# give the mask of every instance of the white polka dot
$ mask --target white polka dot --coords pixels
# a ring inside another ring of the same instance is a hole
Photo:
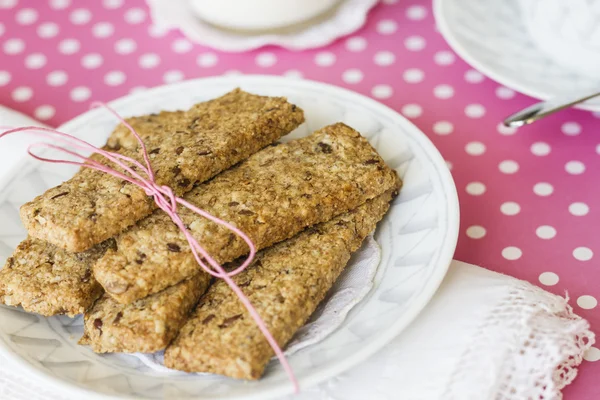
[[[125,82],[126,78],[126,75],[121,71],[111,71],[104,76],[104,81],[107,85],[112,86],[116,86],[120,85]]]
[[[446,161],[446,165],[450,171],[451,169],[452,171],[453,165],[453,163],[449,161]]]
[[[184,76],[184,75],[181,71],[177,70],[168,70],[163,76],[163,81],[166,83],[172,83],[177,82],[183,80]]]
[[[6,86],[11,80],[11,75],[8,71],[2,70],[0,70],[0,86]]]
[[[512,246],[508,246],[502,250],[502,255],[505,259],[510,260],[516,260],[522,257],[522,251],[518,247]]]
[[[331,52],[326,51],[328,52],[321,52],[317,53],[314,59],[315,64],[319,66],[325,67],[333,65],[336,61],[336,55]]]
[[[161,60],[159,56],[157,54],[153,53],[146,53],[148,54],[144,54],[139,58],[138,63],[142,68],[147,69],[155,68],[159,64]]]
[[[197,65],[204,68],[207,68],[215,66],[218,62],[218,58],[216,54],[214,53],[203,53],[198,56],[196,60]]]
[[[265,52],[258,54],[255,59],[255,62],[258,66],[263,67],[270,67],[276,64],[277,62],[277,58],[275,54],[270,52]]]
[[[423,111],[421,106],[417,104],[407,104],[402,107],[401,112],[405,117],[412,118],[417,118],[422,115],[422,111]]]
[[[479,182],[472,182],[466,185],[466,191],[468,194],[478,196],[484,194],[486,190],[486,186],[483,183]]]
[[[584,216],[588,214],[589,212],[589,207],[586,203],[580,202],[575,202],[569,205],[569,211],[572,215],[577,216]]]
[[[467,82],[472,83],[479,83],[483,81],[484,80],[484,76],[478,71],[472,69],[465,72],[464,78]]]
[[[380,99],[387,99],[391,97],[393,93],[393,90],[391,86],[385,84],[381,84],[373,87],[371,92],[373,96],[374,97]]]
[[[153,24],[148,27],[148,34],[152,37],[157,38],[165,36],[168,32],[169,30],[166,26]]]
[[[349,51],[355,52],[359,52],[365,50],[367,46],[367,42],[364,38],[359,36],[355,36],[350,38],[346,40],[345,45],[346,49]]]
[[[404,44],[407,49],[411,51],[419,51],[425,48],[426,44],[426,40],[422,37],[420,36],[410,36],[404,40]]]
[[[356,84],[362,81],[363,77],[363,74],[361,70],[355,69],[347,69],[342,75],[342,77],[343,81],[349,84]]]
[[[143,86],[136,86],[132,88],[131,88],[129,92],[130,93],[132,94],[139,93],[143,92],[147,90],[147,88]]]
[[[548,196],[552,194],[554,190],[553,186],[551,184],[543,182],[539,182],[534,185],[533,190],[536,195],[543,196]]]
[[[50,38],[54,37],[58,34],[59,30],[59,26],[57,24],[50,22],[45,22],[47,23],[40,24],[37,28],[37,34],[42,38]]]
[[[539,238],[544,239],[551,239],[555,237],[557,233],[555,228],[551,226],[545,225],[541,226],[539,226],[536,230],[536,234]]]
[[[49,105],[43,105],[38,107],[37,107],[34,112],[35,117],[40,120],[47,120],[51,118],[55,115],[55,109],[53,106]]]
[[[172,43],[171,47],[174,52],[179,53],[185,53],[190,51],[193,47],[192,43],[188,40],[184,38],[178,38]]]
[[[71,0],[50,0],[50,7],[57,10],[64,9],[70,6],[71,2]]]
[[[70,96],[73,101],[80,102],[84,101],[90,98],[91,94],[91,90],[88,88],[83,86],[80,86],[73,88],[70,93]]]
[[[586,361],[591,362],[595,362],[600,360],[600,349],[593,346],[592,346],[584,353],[583,357]]]
[[[384,35],[389,35],[395,33],[397,29],[397,23],[392,20],[386,19],[388,20],[383,20],[378,22],[377,27],[377,32]]]
[[[127,10],[124,16],[126,22],[130,24],[138,24],[144,21],[146,17],[146,13],[144,9],[140,8],[133,8],[128,10]]]
[[[114,27],[111,23],[107,22],[102,22],[95,24],[92,28],[92,35],[98,38],[105,38],[111,36],[114,32]]]
[[[485,153],[486,149],[486,147],[483,143],[479,142],[469,142],[465,147],[465,151],[470,155],[475,156],[479,156]]]
[[[484,107],[480,104],[470,104],[466,106],[465,111],[466,116],[470,118],[480,118],[484,116],[486,111]]]
[[[439,51],[435,53],[434,58],[434,62],[438,65],[443,65],[441,66],[449,65],[453,64],[455,60],[455,54],[450,51]]]
[[[137,46],[136,42],[132,39],[127,38],[125,39],[121,39],[116,42],[114,48],[115,46],[115,51],[120,54],[127,54],[131,53],[136,50]]]
[[[552,286],[556,285],[559,281],[559,276],[556,274],[552,272],[544,272],[539,275],[538,279],[541,284],[548,286]]]
[[[302,72],[298,70],[292,69],[293,70],[289,70],[283,73],[283,75],[289,78],[296,79],[301,79],[303,78],[303,74]]]
[[[14,7],[18,2],[18,0],[0,0],[0,9],[9,9]]]
[[[583,295],[578,298],[577,301],[578,306],[584,309],[591,309],[595,308],[598,304],[598,302],[593,296],[587,295]]]
[[[31,8],[26,8],[19,10],[16,15],[16,20],[19,24],[26,25],[30,25],[37,21],[38,17],[38,13],[35,9]]]
[[[3,48],[5,53],[11,55],[18,54],[22,52],[25,48],[25,44],[23,40],[14,38],[12,39],[8,39],[4,44]]]
[[[123,4],[124,0],[103,0],[103,6],[108,9],[115,9],[121,7]]]
[[[375,54],[374,59],[374,63],[379,66],[388,66],[392,65],[395,61],[395,56],[392,52],[388,51],[380,51]]]
[[[409,6],[406,11],[406,15],[408,19],[413,20],[423,20],[427,15],[427,11],[426,7],[418,5],[412,5],[414,6]]]
[[[519,165],[516,161],[510,160],[505,160],[501,162],[500,162],[498,167],[499,167],[500,172],[507,174],[512,174],[516,173],[519,169]]]
[[[6,31],[5,26],[4,24],[0,22],[0,36],[2,36],[5,32]]]
[[[103,58],[100,54],[96,53],[86,54],[81,60],[81,63],[83,67],[89,69],[93,69],[97,68],[102,65],[103,62]]]
[[[74,24],[78,25],[82,25],[88,23],[91,19],[92,15],[90,11],[86,9],[76,9],[70,13],[70,21]]]
[[[578,161],[570,161],[565,164],[565,169],[567,173],[575,175],[582,174],[585,170],[585,166],[582,162]]]
[[[443,99],[448,99],[454,96],[454,89],[452,86],[445,84],[440,84],[442,85],[437,85],[434,89],[434,95],[436,98]]]
[[[14,101],[19,102],[24,102],[30,99],[33,95],[33,90],[29,87],[21,86],[19,87],[18,87],[12,91],[12,97]]]
[[[566,122],[561,126],[561,130],[564,134],[569,136],[573,136],[577,135],[581,133],[581,127],[579,123],[575,122]]]
[[[521,208],[519,204],[515,202],[506,202],[501,205],[500,210],[504,215],[512,216],[516,215],[520,212]]]
[[[514,90],[511,89],[506,87],[501,86],[497,88],[496,89],[495,93],[498,98],[506,100],[509,99],[513,98],[516,94]]]
[[[548,155],[551,151],[551,149],[550,145],[544,142],[537,142],[532,144],[530,149],[532,153],[533,154],[537,156],[544,156]]]
[[[497,129],[500,134],[506,136],[515,134],[517,132],[517,128],[513,127],[508,127],[503,124],[504,123],[500,123],[497,125]]]
[[[600,145],[599,143],[596,147],[596,153],[600,155]]]
[[[71,39],[66,39],[61,41],[59,44],[59,51],[63,54],[69,55],[72,54],[76,53],[80,48],[80,43],[77,39],[69,38]]]
[[[415,68],[411,68],[404,71],[403,76],[404,81],[408,83],[418,83],[424,80],[424,73],[422,70]]]
[[[451,133],[452,133],[454,128],[452,123],[448,121],[437,121],[433,126],[433,132],[439,135],[447,135]]]
[[[483,238],[486,234],[486,229],[483,227],[478,225],[475,225],[468,227],[466,231],[466,235],[470,238],[475,239],[479,239]]]
[[[574,252],[572,253],[574,258],[580,261],[586,261],[590,260],[593,256],[593,254],[592,250],[586,247],[578,247],[572,251]]]
[[[25,58],[25,66],[29,69],[38,69],[43,67],[47,63],[47,59],[45,55],[41,53],[32,53]]]
[[[67,82],[68,78],[67,72],[60,70],[56,71],[54,71],[48,74],[46,78],[46,81],[48,85],[53,86],[59,86],[63,85]]]

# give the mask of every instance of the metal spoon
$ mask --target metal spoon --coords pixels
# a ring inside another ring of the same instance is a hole
[[[563,109],[582,102],[600,95],[600,92],[596,92],[582,97],[581,94],[560,96],[549,100],[540,102],[526,108],[506,118],[503,123],[508,127],[520,127],[534,122],[538,120]]]

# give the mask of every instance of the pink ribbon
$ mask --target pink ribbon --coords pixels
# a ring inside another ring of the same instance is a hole
[[[68,164],[94,169],[127,181],[143,189],[147,195],[153,197],[156,205],[167,214],[185,235],[197,263],[209,274],[216,278],[223,279],[238,297],[252,317],[277,356],[293,385],[295,393],[299,393],[299,384],[282,350],[249,300],[231,278],[246,269],[254,259],[256,252],[255,246],[251,239],[243,232],[229,223],[216,217],[175,195],[170,187],[157,185],[146,147],[141,138],[134,128],[122,118],[110,107],[102,103],[93,103],[92,107],[102,106],[112,113],[134,135],[141,147],[145,166],[136,160],[117,153],[106,151],[96,147],[87,142],[62,132],[49,128],[31,126],[9,129],[0,134],[0,139],[9,134],[26,131],[46,139],[52,139],[78,150],[91,152],[99,154],[126,171],[128,175],[66,148],[50,143],[40,142],[29,145],[27,151],[29,155],[38,160],[46,162]],[[186,207],[199,215],[227,228],[246,242],[250,250],[247,258],[239,267],[230,272],[225,271],[223,267],[207,253],[203,247],[197,242],[185,226],[177,211],[178,204]],[[35,148],[48,148],[60,151],[85,161],[82,162],[41,157],[31,151]],[[208,262],[209,266],[204,263],[203,258]],[[137,172],[138,168],[144,175]]]

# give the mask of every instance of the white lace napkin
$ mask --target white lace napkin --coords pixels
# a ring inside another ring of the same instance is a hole
[[[587,322],[574,314],[566,299],[549,293],[528,283],[472,265],[454,261],[442,285],[430,303],[414,322],[399,336],[381,351],[360,365],[314,388],[305,390],[292,399],[301,400],[408,399],[412,400],[447,399],[555,399],[561,397],[560,390],[574,379],[584,353],[595,341]],[[77,400],[49,386],[43,386],[12,362],[0,356],[0,400]],[[32,122],[10,119],[14,114],[5,112],[0,106],[0,125],[22,125]],[[366,249],[377,249],[367,244]]]

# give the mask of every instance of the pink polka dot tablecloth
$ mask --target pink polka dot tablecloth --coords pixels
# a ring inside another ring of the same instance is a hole
[[[431,138],[448,162],[458,189],[461,206],[461,233],[455,258],[533,282],[556,294],[568,294],[575,311],[590,321],[595,332],[600,334],[600,240],[596,233],[600,225],[600,186],[594,179],[600,172],[600,119],[588,111],[568,110],[517,131],[499,124],[505,116],[531,103],[532,99],[501,86],[469,67],[453,53],[436,29],[429,0],[385,1],[374,8],[363,29],[322,49],[299,52],[270,47],[242,54],[227,54],[191,43],[176,31],[165,31],[153,26],[144,0],[49,0],[0,0],[0,104],[27,113],[50,125],[58,125],[88,109],[91,100],[107,101],[145,88],[190,78],[226,74],[275,74],[321,81],[342,86],[375,98],[405,115]],[[564,391],[566,399],[600,399],[600,389],[595,378],[600,374],[600,350],[593,348],[587,355],[578,379]]]

